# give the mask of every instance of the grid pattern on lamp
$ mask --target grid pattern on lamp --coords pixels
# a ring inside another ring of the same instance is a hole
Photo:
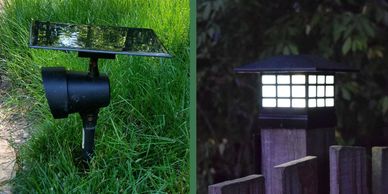
[[[334,75],[315,75],[294,74],[290,75],[284,74],[265,74],[261,76],[262,89],[261,87],[262,104],[261,102],[262,107],[306,108],[307,107],[311,108],[316,107],[334,107]]]

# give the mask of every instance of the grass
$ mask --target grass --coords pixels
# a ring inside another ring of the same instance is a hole
[[[4,100],[7,105],[17,106],[25,112],[32,125],[32,137],[20,149],[18,155],[19,170],[12,182],[16,193],[184,193],[188,193],[189,158],[188,105],[189,36],[189,0],[166,0],[162,1],[140,0],[29,0],[10,0],[5,6],[3,15],[0,15],[0,57],[6,61],[0,70],[11,79],[12,86]],[[44,95],[40,72],[41,67],[62,66],[72,70],[87,71],[88,59],[79,59],[75,53],[65,53],[58,51],[35,50],[28,48],[29,28],[32,19],[39,20],[73,23],[152,28],[174,58],[170,59],[119,56],[114,60],[99,60],[100,71],[109,75],[111,86],[111,102],[109,106],[101,109],[96,132],[95,156],[92,161],[88,172],[81,171],[74,160],[80,153],[82,131],[80,116],[74,114],[65,119],[53,120]]]

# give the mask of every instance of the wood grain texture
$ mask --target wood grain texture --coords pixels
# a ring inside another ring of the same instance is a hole
[[[388,192],[388,147],[373,147],[372,150],[372,190],[373,194],[387,194]]]
[[[211,194],[264,194],[264,177],[261,175],[251,175],[241,178],[227,181],[211,185],[208,188],[208,193]]]
[[[331,146],[330,149],[330,194],[368,194],[367,181],[366,154],[366,151],[364,147],[348,146]]]
[[[317,163],[317,157],[313,156],[308,156],[303,158],[296,160],[291,161],[274,167],[274,171],[279,179],[275,180],[275,186],[273,194],[318,194],[318,186]]]
[[[307,155],[313,156],[317,156],[318,180],[319,180],[318,185],[319,190],[319,194],[328,194],[330,190],[330,186],[329,155],[329,147],[335,144],[335,132],[334,128],[324,128],[318,129],[307,130],[307,139],[306,137],[307,145]]]
[[[329,129],[324,129],[261,129],[262,166],[262,172],[265,178],[266,192],[268,194],[274,193],[275,188],[274,183],[278,178],[273,167],[290,161],[302,158],[309,155],[317,156],[318,174],[319,181],[318,185],[320,194],[327,194],[329,191],[329,161],[328,150],[330,145],[333,145],[334,139],[334,129]]]

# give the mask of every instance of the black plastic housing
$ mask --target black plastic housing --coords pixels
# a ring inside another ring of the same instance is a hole
[[[315,129],[316,128],[328,128],[336,126],[337,120],[335,111],[335,107],[316,107],[314,108],[304,108],[300,109],[290,108],[261,108],[259,115],[259,124],[261,128],[273,129],[286,128],[290,129],[291,128]]]
[[[105,75],[101,75],[97,77],[91,76],[87,73],[67,71],[62,67],[47,67],[42,69],[42,75],[44,88],[51,112],[54,118],[66,118],[69,114],[77,112],[84,112],[97,110],[99,108],[109,105],[110,99],[110,86],[108,77]]]

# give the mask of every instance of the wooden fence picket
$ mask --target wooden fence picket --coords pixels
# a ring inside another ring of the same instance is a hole
[[[330,161],[329,165],[325,167],[318,156],[307,156],[292,160],[273,166],[270,171],[271,182],[265,182],[268,177],[260,175],[252,175],[211,185],[208,188],[208,194],[307,194],[318,194],[322,193],[323,184],[326,185],[325,180],[321,178],[319,168],[326,169],[328,166],[330,170],[330,194],[368,194],[371,190],[373,194],[388,194],[388,147],[372,147],[372,182],[369,188],[367,182],[368,176],[366,148],[358,146],[343,146],[335,145],[329,147],[329,157]],[[280,146],[275,146],[281,144],[281,139],[286,137],[273,136],[273,132],[266,134],[269,130],[264,132],[264,144],[271,144],[266,148],[285,148],[284,145]],[[272,157],[278,161],[281,159],[285,161],[285,157],[296,156],[290,154],[282,155],[271,153],[271,149],[265,150],[263,156]],[[296,146],[296,148],[289,148],[294,151],[302,151],[307,147],[300,147]],[[320,144],[324,147],[328,144],[318,143],[313,144],[316,146]],[[297,133],[293,133],[293,137],[297,137]],[[265,173],[270,169],[263,169]],[[305,137],[302,130],[301,136]],[[307,141],[302,138],[302,143]],[[268,184],[271,188],[265,188]]]
[[[350,146],[331,146],[329,151],[330,157],[330,194],[368,194],[367,181],[366,151],[364,147]]]
[[[274,194],[317,194],[318,192],[317,157],[313,156],[308,156],[300,159],[294,160],[274,167],[275,169],[275,173],[277,178],[275,184],[274,190]]]
[[[276,186],[274,184],[277,178],[274,172],[274,166],[308,156],[317,156],[317,162],[319,185],[319,194],[327,194],[329,191],[329,159],[328,150],[331,144],[332,146],[335,141],[333,128],[324,128],[322,129],[261,129],[262,169],[262,173],[265,177],[266,193],[269,194],[273,194]]]
[[[388,147],[373,147],[372,150],[372,190],[373,194],[387,194],[388,192]]]

